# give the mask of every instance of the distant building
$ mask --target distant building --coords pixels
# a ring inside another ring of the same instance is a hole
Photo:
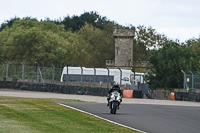
[[[106,60],[106,66],[109,68],[117,68],[126,69],[130,70],[132,68],[133,64],[133,39],[135,36],[135,27],[130,27],[132,28],[127,27],[123,28],[115,28],[117,27],[113,28],[113,35],[115,39],[115,60]]]

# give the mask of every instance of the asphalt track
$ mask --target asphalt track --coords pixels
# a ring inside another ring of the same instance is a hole
[[[110,114],[108,109],[105,103],[61,103],[70,106],[77,109],[85,111],[103,118],[122,124],[127,126],[133,128],[149,133],[199,133],[200,131],[200,107],[181,106],[159,105],[136,104],[122,104],[116,114]]]

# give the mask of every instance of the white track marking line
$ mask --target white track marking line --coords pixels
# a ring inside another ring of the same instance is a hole
[[[57,104],[73,109],[81,112],[84,113],[88,114],[101,119],[104,120],[105,120],[111,123],[124,127],[137,131],[142,133],[146,133],[146,132],[133,128],[119,123],[112,121],[108,119],[106,119],[102,117],[96,115],[82,110],[72,107],[71,106],[60,103]]]

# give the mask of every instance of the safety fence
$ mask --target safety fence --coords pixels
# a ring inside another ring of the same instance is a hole
[[[187,73],[182,70],[183,75],[184,73],[183,78],[183,84],[184,92],[195,92],[199,93],[200,87],[200,73],[199,71],[195,72],[189,71],[189,73]]]
[[[31,66],[25,65],[21,62],[21,65],[9,65],[6,61],[4,65],[0,65],[0,88],[9,88],[21,90],[35,91],[48,92],[62,93],[69,94],[76,94],[102,96],[107,96],[108,88],[109,86],[110,88],[110,83],[111,82],[107,83],[113,78],[109,77],[111,79],[107,81],[107,77],[108,76],[101,75],[103,76],[97,76],[96,78],[96,82],[94,82],[93,78],[94,76],[78,75],[69,75],[71,74],[66,75],[67,79],[61,82],[61,77],[63,70],[63,68],[57,68],[52,64],[51,63],[51,67],[40,67],[38,63],[35,64],[35,66]]]
[[[27,83],[31,83],[54,84],[59,85],[74,86],[100,88],[110,88],[111,84],[115,77],[111,76],[99,75],[86,75],[79,73],[81,74],[66,74],[65,73],[63,77],[61,77],[63,70],[63,68],[57,68],[52,64],[51,63],[52,67],[41,67],[37,64],[37,62],[35,66],[25,66],[21,61],[21,65],[10,65],[6,62],[5,64],[1,65],[0,66],[0,81],[9,81]],[[61,78],[63,78],[63,79],[61,83]]]
[[[194,72],[190,71],[186,73],[185,71],[181,70],[181,71],[183,74],[183,89],[178,89],[178,91],[171,92],[171,100],[187,101],[191,101],[200,102],[200,72]]]
[[[110,88],[114,80],[114,76],[113,75],[109,75],[109,69],[105,70],[103,75],[99,74],[99,70],[98,72],[94,67],[95,73],[93,74],[84,74],[83,71],[77,70],[81,72],[77,74],[69,74],[68,72],[64,74],[64,68],[57,68],[52,64],[51,63],[51,67],[40,67],[38,63],[37,62],[32,66],[24,65],[21,61],[19,65],[12,65],[5,62],[5,64],[0,65],[0,88],[12,88],[22,90],[36,91],[53,92],[71,94],[83,94],[88,95],[107,96],[108,88]],[[121,85],[121,82],[120,84],[123,90],[124,89],[129,89],[131,85]],[[122,79],[122,72],[121,74],[119,69],[117,75],[120,79]],[[82,69],[87,69],[85,68],[79,67]]]
[[[55,81],[57,83],[56,81],[60,81],[60,76],[62,72],[62,69],[57,67],[53,73],[53,69],[50,67],[40,67],[40,68],[36,66],[26,66],[22,64],[21,66],[17,65],[10,65],[6,64],[4,65],[0,65],[0,80],[3,81],[8,81],[23,82],[42,83],[53,83]],[[52,75],[54,75],[54,78],[52,78]],[[38,71],[39,70],[41,71]]]
[[[106,96],[107,94],[108,88],[110,88],[114,77],[108,74],[109,75],[84,75],[83,73],[77,74],[63,74],[62,78],[63,68],[56,68],[52,63],[50,67],[40,67],[37,63],[32,66],[24,65],[21,61],[21,65],[9,65],[6,61],[5,64],[0,65],[0,88],[13,88],[23,90],[53,92],[71,94],[84,94],[89,95]],[[183,70],[184,75],[183,78],[184,80],[183,85],[184,87],[183,92],[176,92],[176,100],[200,101],[200,75],[199,71],[193,74],[192,72],[186,74]],[[159,99],[169,99],[169,92],[163,91],[157,91],[152,93],[148,93],[154,98]],[[129,90],[131,86],[127,85],[122,85],[122,90]],[[61,83],[61,79],[63,80]]]

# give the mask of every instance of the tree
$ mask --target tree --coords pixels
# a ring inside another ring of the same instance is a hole
[[[0,33],[1,42],[2,54],[5,59],[11,63],[15,63],[24,62],[25,64],[32,65],[37,61],[41,66],[50,65],[52,62],[56,66],[62,66],[66,64],[73,66],[78,66],[93,67],[91,66],[100,67],[105,67],[105,60],[108,59],[113,58],[114,54],[114,40],[110,31],[112,25],[110,24],[105,27],[106,30],[104,31],[89,24],[85,24],[80,30],[79,32],[73,32],[64,30],[64,25],[58,25],[48,19],[40,22],[35,19],[25,18],[21,20],[15,20],[11,27],[7,26]]]
[[[166,39],[165,35],[159,34],[156,31],[156,30],[151,27],[146,28],[146,27],[139,25],[136,29],[136,36],[133,43],[133,58],[134,62],[139,61],[147,61],[149,56],[149,50],[152,49],[157,49],[162,48],[165,41],[167,41],[167,37]]]
[[[67,37],[67,41],[68,41],[70,45],[65,48],[67,55],[63,61],[68,65],[73,66],[82,66],[86,67],[89,66],[90,52],[89,54],[87,50],[89,47],[89,45],[83,40],[79,38],[79,34],[77,33],[73,33],[68,39]]]
[[[11,27],[13,23],[15,20],[19,20],[21,18],[16,17],[10,20],[7,20],[7,21],[1,24],[0,31],[1,32],[6,26]]]
[[[193,40],[195,39],[191,40],[193,41],[187,41],[187,45],[188,43],[189,42],[193,43],[191,44],[198,57],[198,63],[199,61],[198,65],[198,69],[197,67],[198,71],[200,71],[200,38],[198,39]]]
[[[2,47],[3,43],[3,42],[1,38],[0,39],[0,64],[3,60],[3,53],[2,55],[3,51],[3,45]]]
[[[86,23],[79,31],[78,33],[79,35],[79,39],[83,41],[80,42],[84,42],[88,47],[84,50],[88,52],[90,55],[88,60],[88,64],[91,68],[92,66],[97,67],[105,67],[106,60],[109,59],[113,59],[114,57],[114,39],[112,35],[113,34],[108,34],[108,33],[103,31],[98,28],[95,28],[95,27],[91,25]]]
[[[174,42],[170,41],[164,43],[164,46],[158,50],[152,50],[150,53],[150,60],[149,60],[152,65],[150,69],[149,76],[146,78],[150,81],[149,84],[151,89],[154,89],[159,87],[168,88],[181,88],[183,83],[183,75],[181,71],[182,70],[187,71],[185,72],[192,71],[196,71],[197,69],[198,60],[197,55],[194,50],[191,46],[184,45],[180,45]]]
[[[85,24],[86,23],[93,25],[93,26],[102,30],[103,30],[105,24],[109,23],[111,21],[107,21],[107,18],[105,17],[101,17],[97,12],[93,12],[94,11],[90,12],[86,12],[82,14],[79,16],[77,16],[75,15],[70,18],[69,16],[65,17],[63,21],[61,23],[65,25],[65,29],[67,30],[71,30],[73,32],[79,31]],[[57,24],[60,22],[56,22]]]
[[[57,55],[56,51],[57,52],[65,46],[69,45],[69,43],[65,40],[66,34],[64,28],[64,26],[60,25],[56,25],[56,24],[50,21],[39,22],[35,19],[25,18],[22,20],[16,20],[10,28],[8,27],[3,30],[0,34],[0,36],[3,40],[4,44],[4,51],[3,53],[6,60],[11,62],[14,63],[18,63],[21,61],[25,63],[30,65],[37,61],[40,65],[44,66],[48,64],[54,63],[57,59],[56,55]]]

